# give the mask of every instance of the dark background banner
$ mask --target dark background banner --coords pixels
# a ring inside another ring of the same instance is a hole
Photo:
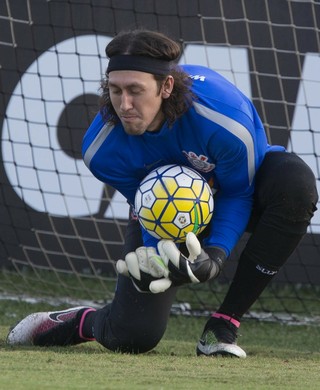
[[[248,54],[252,98],[263,120],[271,143],[287,146],[296,103],[305,53],[319,53],[319,33],[320,17],[311,2],[296,2],[281,0],[258,1],[216,0],[108,1],[99,0],[59,1],[32,0],[28,9],[25,0],[10,1],[10,16],[4,1],[0,5],[0,14],[6,17],[0,19],[0,78],[1,88],[0,111],[0,132],[3,127],[10,98],[28,68],[45,52],[70,38],[90,35],[105,36],[107,40],[121,30],[142,26],[163,31],[184,44],[200,44],[215,45],[219,47],[238,47],[246,49]],[[30,207],[13,189],[3,164],[3,155],[0,170],[1,189],[0,194],[0,265],[9,267],[29,264],[33,267],[53,266],[59,269],[82,270],[88,266],[87,258],[91,259],[91,266],[100,271],[113,274],[114,268],[111,262],[102,259],[115,260],[121,256],[121,246],[126,221],[120,219],[116,225],[113,219],[105,218],[105,210],[114,192],[111,188],[105,188],[100,207],[96,213],[79,218],[68,216],[53,216]],[[59,118],[57,132],[59,145],[64,153],[76,160],[80,159],[81,139],[96,109],[97,95],[85,92],[66,104]],[[320,255],[320,234],[308,234],[277,279],[292,282],[320,284],[319,262]],[[233,272],[235,262],[231,260],[227,277]],[[235,257],[246,239],[243,239],[235,252]]]

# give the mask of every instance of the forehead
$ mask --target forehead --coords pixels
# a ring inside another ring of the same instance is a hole
[[[113,71],[109,73],[108,78],[109,85],[123,86],[134,85],[143,85],[143,86],[152,82],[155,82],[155,79],[153,75],[149,73],[137,71],[127,70],[116,70],[118,71]]]

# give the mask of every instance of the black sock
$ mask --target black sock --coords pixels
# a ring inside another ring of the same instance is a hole
[[[93,333],[94,333],[93,330],[94,319],[96,312],[94,311],[92,311],[88,313],[85,318],[84,321],[82,328],[82,333],[84,337],[89,338],[93,338],[95,337]]]
[[[239,262],[234,279],[222,304],[217,312],[225,314],[239,321],[241,318],[249,309],[258,298],[277,272],[278,270],[273,267],[266,267],[255,263],[243,256],[239,259]]]

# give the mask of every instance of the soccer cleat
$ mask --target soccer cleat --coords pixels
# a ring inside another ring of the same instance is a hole
[[[66,310],[53,312],[40,312],[31,314],[26,317],[15,325],[10,331],[7,337],[7,343],[11,345],[24,345],[47,346],[61,346],[74,345],[88,341],[92,341],[95,339],[83,337],[82,330],[84,319],[89,312],[95,311],[95,309],[87,307],[75,307]]]
[[[202,355],[209,356],[220,356],[244,358],[246,357],[245,351],[236,344],[237,335],[237,331],[240,324],[237,327],[233,322],[237,322],[230,317],[220,314],[216,314],[210,318],[206,325],[203,333],[198,343],[196,352],[198,356]]]

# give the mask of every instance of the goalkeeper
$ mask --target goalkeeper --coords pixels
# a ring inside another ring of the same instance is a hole
[[[122,193],[131,205],[140,182],[151,170],[162,165],[177,164],[194,168],[211,184],[215,199],[215,210],[210,225],[198,239],[189,234],[186,245],[178,247],[171,241],[158,241],[142,229],[131,206],[122,257],[117,264],[118,280],[113,302],[102,308],[77,307],[61,311],[30,314],[11,329],[7,339],[9,344],[28,344],[40,346],[69,345],[95,340],[110,350],[131,353],[142,353],[153,349],[160,341],[166,329],[171,307],[179,286],[191,283],[203,283],[218,277],[231,252],[245,231],[252,233],[240,257],[234,278],[220,307],[208,318],[196,349],[198,355],[224,355],[245,357],[246,353],[237,343],[237,333],[243,316],[255,302],[296,248],[304,235],[316,209],[317,197],[315,178],[310,168],[296,155],[286,152],[283,147],[268,144],[262,123],[251,101],[234,86],[213,70],[201,66],[175,65],[181,54],[180,46],[164,34],[142,29],[119,33],[105,48],[109,61],[105,77],[102,82],[101,107],[83,139],[83,156],[85,164],[97,178]],[[196,260],[190,261],[189,254]]]

